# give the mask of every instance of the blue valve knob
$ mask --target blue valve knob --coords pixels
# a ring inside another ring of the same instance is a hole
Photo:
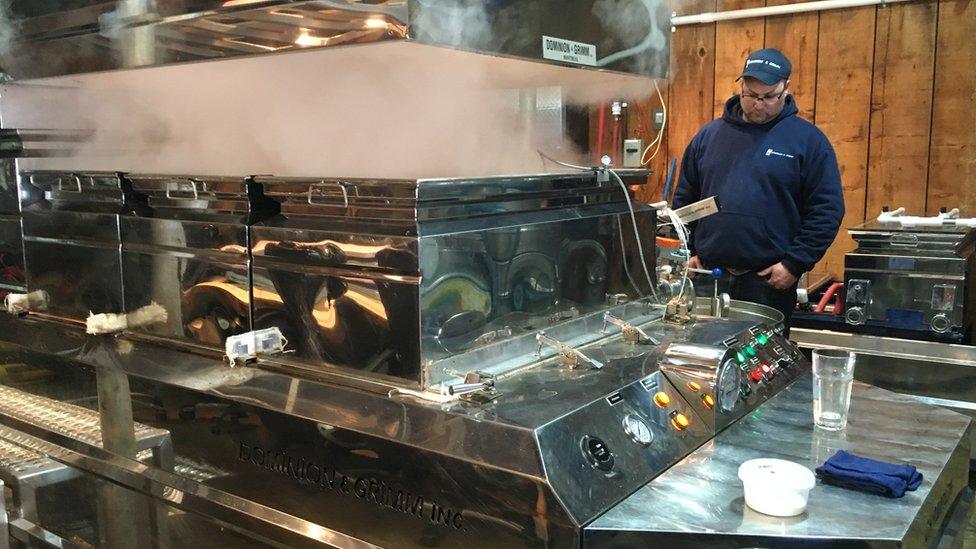
[[[709,275],[716,279],[720,279],[724,273],[721,268],[715,268],[710,270],[706,269],[692,268],[688,267],[686,271],[691,272],[705,274]]]

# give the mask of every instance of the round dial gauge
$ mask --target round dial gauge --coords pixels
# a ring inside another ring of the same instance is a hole
[[[645,421],[639,417],[629,413],[624,419],[623,425],[625,432],[634,442],[643,446],[649,445],[653,440],[653,433]]]
[[[725,362],[720,369],[716,385],[716,397],[720,410],[724,412],[729,412],[733,410],[740,397],[741,386],[740,379],[740,369],[731,358]]]

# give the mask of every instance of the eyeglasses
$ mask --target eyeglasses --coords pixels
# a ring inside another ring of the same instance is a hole
[[[785,86],[783,90],[778,94],[760,95],[749,93],[744,89],[740,96],[742,99],[756,102],[772,102],[777,101],[783,97],[788,90]]]

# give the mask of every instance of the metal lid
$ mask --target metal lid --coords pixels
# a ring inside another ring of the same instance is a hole
[[[364,179],[255,177],[254,181],[264,186],[266,195],[282,203],[282,212],[303,215],[393,219],[441,219],[511,213],[515,211],[555,209],[623,200],[622,189],[612,177],[607,180],[592,172],[534,174],[530,175],[465,178],[428,179]],[[617,172],[626,185],[645,185],[651,172],[647,170],[622,170]]]
[[[47,1],[13,0],[8,7],[12,35],[9,44],[0,54],[4,70],[18,79],[250,55],[273,54],[310,49],[386,42],[419,43],[522,60],[613,71],[655,78],[666,77],[668,68],[669,5],[661,0],[616,0],[611,10],[598,0],[507,0],[503,2],[429,2],[422,0],[389,0],[365,2],[354,0],[273,0],[234,2],[219,0],[196,0],[181,2],[109,2],[102,0]],[[608,76],[601,71],[587,70],[594,84]],[[390,63],[390,59],[377,55],[375,63]]]
[[[134,190],[148,195],[161,196],[173,200],[183,199],[202,200],[228,199],[237,197],[247,199],[246,180],[242,177],[234,177],[222,176],[218,177],[206,176],[164,175],[125,174],[125,178],[131,182]]]
[[[867,222],[849,229],[849,232],[852,236],[861,234],[878,233],[916,233],[936,236],[941,235],[955,236],[956,238],[960,238],[966,233],[974,229],[956,224],[953,219],[945,219],[943,224],[939,226],[924,226],[910,225],[906,226],[899,222],[880,222],[874,219]]]
[[[123,199],[122,185],[120,175],[114,172],[71,172],[49,171],[29,171],[21,173],[21,179],[24,183],[41,190],[49,200],[65,202],[116,202],[121,203]]]

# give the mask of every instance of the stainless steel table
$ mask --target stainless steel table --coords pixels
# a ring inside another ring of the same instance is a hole
[[[813,428],[811,382],[809,374],[706,444],[586,527],[586,545],[600,547],[656,546],[759,547],[841,546],[848,547],[925,547],[935,543],[968,478],[970,418],[905,396],[856,382],[852,397],[851,419],[845,432],[831,433]],[[925,477],[919,489],[897,500],[817,483],[811,492],[806,513],[786,519],[758,514],[744,505],[742,483],[736,476],[739,464],[756,457],[772,457],[790,460],[814,469],[840,448],[873,458],[915,464]]]
[[[916,396],[929,403],[950,408],[971,416],[976,416],[976,346],[951,344],[821,330],[792,328],[790,337],[799,347],[808,349],[827,348],[850,350],[858,355],[855,376],[860,381],[897,392]]]

